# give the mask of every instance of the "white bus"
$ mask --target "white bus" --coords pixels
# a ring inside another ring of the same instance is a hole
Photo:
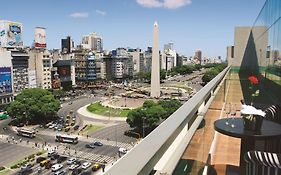
[[[66,143],[77,144],[78,142],[78,137],[76,136],[65,135],[57,134],[56,137],[55,141],[58,142]]]
[[[22,128],[18,128],[20,129],[17,129],[17,135],[26,137],[33,138],[35,137],[35,131],[30,130]]]

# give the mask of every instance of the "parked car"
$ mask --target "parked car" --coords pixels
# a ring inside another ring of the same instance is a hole
[[[51,167],[53,173],[54,172],[59,170],[64,166],[62,164],[56,164]]]
[[[95,163],[92,168],[92,171],[96,171],[100,169],[101,168],[101,164],[97,163]]]
[[[71,159],[67,160],[67,165],[70,165],[74,163],[77,159],[75,158],[69,158]]]
[[[86,169],[90,167],[92,164],[91,162],[84,162],[82,165],[82,169]]]
[[[102,143],[98,141],[97,141],[93,143],[95,146],[103,146],[103,143]]]

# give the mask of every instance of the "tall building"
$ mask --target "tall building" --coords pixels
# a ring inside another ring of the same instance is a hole
[[[102,37],[99,36],[95,33],[91,33],[88,35],[83,36],[82,40],[82,44],[81,44],[84,49],[86,49],[96,52],[102,52],[103,50],[103,42]]]
[[[159,31],[157,22],[154,23],[153,32],[153,39],[152,56],[152,60],[151,77],[151,92],[150,96],[156,98],[156,97],[160,97],[160,75],[159,50],[158,39],[158,35]]]
[[[202,51],[200,50],[196,50],[195,53],[194,59],[198,61],[199,64],[202,64]]]
[[[11,60],[12,60],[11,52],[4,48],[0,48],[0,60],[1,58],[0,65],[0,108],[5,105],[9,103],[13,100],[13,80],[12,76],[13,76],[12,64]]]
[[[29,57],[28,53],[24,50],[11,50],[12,63],[13,77],[13,87],[15,95],[16,95],[22,91],[23,90],[29,88],[29,84],[28,67]]]
[[[46,89],[51,89],[52,87],[51,76],[52,64],[52,60],[50,56],[50,53],[46,50],[31,49],[28,54],[29,54],[29,65],[28,69],[29,81],[29,88],[34,88],[36,87]]]
[[[74,46],[74,42],[72,40],[70,36],[67,36],[66,39],[61,39],[61,50],[63,54],[67,54],[71,53]]]
[[[165,59],[166,56],[167,54],[169,58],[168,59],[168,63],[169,61],[168,65],[166,64],[168,66],[166,66],[161,69],[169,70],[173,67],[176,67],[177,65],[177,55],[174,45],[175,44],[171,42],[167,44],[164,44],[164,50],[163,54]],[[170,62],[171,59],[174,62]],[[167,59],[164,60],[166,60],[167,63]]]
[[[141,51],[142,50],[138,48],[136,49],[128,49],[128,53],[131,57],[132,55],[133,65],[133,74],[135,75],[141,71],[141,68],[143,63],[144,55]]]
[[[10,21],[4,20],[0,20],[0,47],[11,48],[19,48],[23,47],[22,35],[23,31],[23,26],[21,23],[17,22]]]

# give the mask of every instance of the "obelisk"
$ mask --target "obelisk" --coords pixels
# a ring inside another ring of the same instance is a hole
[[[159,62],[160,62],[159,58],[159,54],[158,37],[158,26],[157,22],[155,22],[153,28],[153,41],[152,54],[152,58],[151,75],[151,91],[150,96],[154,98],[160,97],[160,71]]]

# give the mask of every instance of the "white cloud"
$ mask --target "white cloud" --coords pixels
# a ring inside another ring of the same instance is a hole
[[[87,18],[89,16],[88,12],[78,12],[70,14],[70,17],[77,18]]]
[[[161,7],[163,6],[163,2],[161,2],[158,0],[137,0],[137,3],[141,5],[142,6],[150,8],[154,8]]]
[[[99,15],[104,16],[107,14],[105,11],[97,10],[96,9],[96,13]]]
[[[192,3],[192,0],[137,0],[137,3],[142,6],[144,7],[153,8],[158,8],[162,7],[170,9],[174,9],[185,6],[186,5],[188,5]]]
[[[164,7],[171,9],[175,9],[183,6],[191,4],[193,2],[190,0],[164,0]]]

